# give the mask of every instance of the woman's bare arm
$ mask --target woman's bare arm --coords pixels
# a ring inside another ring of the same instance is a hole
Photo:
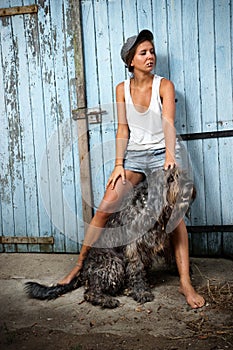
[[[116,136],[116,153],[115,166],[113,171],[108,181],[107,188],[110,184],[112,189],[114,188],[117,180],[120,176],[122,178],[122,182],[125,183],[125,171],[123,167],[124,156],[128,141],[129,133],[127,120],[126,115],[125,103],[124,90],[124,81],[116,86],[116,98],[117,108],[118,126]]]

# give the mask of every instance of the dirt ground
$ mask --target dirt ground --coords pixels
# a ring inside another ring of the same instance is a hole
[[[178,293],[179,279],[174,268],[169,269],[161,263],[157,264],[151,272],[151,283],[155,297],[154,301],[141,305],[125,295],[119,297],[121,304],[119,308],[112,310],[104,310],[84,302],[83,297],[83,287],[56,300],[48,302],[28,299],[24,292],[24,282],[32,280],[48,284],[55,283],[70,270],[78,256],[65,254],[13,254],[1,253],[0,261],[0,349],[59,350],[131,350],[135,349],[158,350],[181,350],[185,349],[202,350],[233,349],[233,261],[224,259],[191,258],[192,278],[193,284],[205,297],[207,301],[206,306],[200,310],[191,310],[186,304],[183,296]]]

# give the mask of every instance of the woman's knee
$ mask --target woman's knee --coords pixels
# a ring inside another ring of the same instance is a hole
[[[95,221],[96,221],[100,223],[104,223],[105,224],[109,218],[112,213],[110,211],[106,210],[105,211],[98,209],[95,214]]]

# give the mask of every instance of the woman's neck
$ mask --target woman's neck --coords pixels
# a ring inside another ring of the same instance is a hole
[[[154,75],[150,73],[148,74],[146,74],[138,72],[135,74],[134,74],[133,78],[132,78],[134,82],[134,86],[137,87],[143,86],[148,84],[146,83],[149,83],[150,84],[153,79]]]

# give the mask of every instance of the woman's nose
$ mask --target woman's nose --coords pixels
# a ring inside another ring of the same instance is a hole
[[[152,58],[153,56],[153,54],[149,51],[148,50],[147,57],[148,58]]]

